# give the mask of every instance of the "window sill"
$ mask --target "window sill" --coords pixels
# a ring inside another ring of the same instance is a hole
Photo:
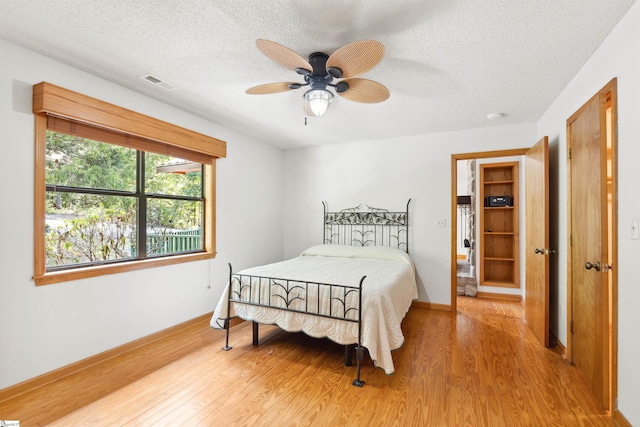
[[[132,261],[116,264],[97,266],[45,273],[44,275],[37,276],[33,276],[36,286],[46,285],[88,278],[137,270],[164,266],[215,258],[215,253],[211,252],[202,252],[202,253],[171,256],[160,258],[156,258],[139,261]]]

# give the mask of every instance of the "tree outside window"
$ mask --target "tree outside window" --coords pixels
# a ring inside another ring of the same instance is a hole
[[[48,130],[46,137],[46,170],[45,237],[47,270],[51,270],[202,251],[204,247],[202,230],[205,206],[203,192],[203,164],[151,152],[147,152],[55,131]]]

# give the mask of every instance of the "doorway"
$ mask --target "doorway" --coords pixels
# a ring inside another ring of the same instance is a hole
[[[605,411],[610,411],[616,398],[617,382],[617,172],[617,82],[614,78],[567,120],[568,220],[568,277],[567,282],[568,334],[567,359],[577,366]]]
[[[542,345],[549,347],[549,256],[556,253],[549,246],[549,160],[548,137],[544,136],[530,148],[496,152],[473,153],[452,156],[453,183],[452,189],[459,192],[457,167],[466,163],[463,159],[476,158],[479,165],[480,198],[483,202],[479,210],[480,245],[479,269],[480,285],[516,288],[516,293],[502,290],[497,293],[479,292],[478,296],[491,298],[512,299],[526,302],[524,312],[527,324]],[[452,256],[452,305],[457,311],[459,291],[453,265],[457,260]],[[524,180],[525,198],[519,198],[518,170],[520,161],[525,163]],[[519,253],[522,249],[525,262],[526,283],[523,289],[519,283]],[[520,240],[519,223],[523,218],[526,231],[525,239]],[[452,229],[452,243],[459,239],[457,231]],[[520,204],[524,204],[524,218],[518,212]],[[515,156],[507,163],[506,157]],[[505,203],[511,198],[514,203]]]
[[[458,167],[467,161],[495,158],[500,158],[516,156],[524,156],[529,149],[525,148],[517,149],[481,152],[457,154],[453,154],[451,158],[451,168],[452,172],[451,179],[452,183],[451,206],[451,219],[457,218],[459,213],[458,196]],[[456,310],[458,294],[458,249],[460,238],[457,227],[451,226],[451,304],[452,310]],[[476,265],[476,269],[483,267]],[[453,225],[457,221],[452,221]]]

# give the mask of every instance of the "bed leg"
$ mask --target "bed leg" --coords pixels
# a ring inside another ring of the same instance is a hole
[[[353,345],[345,345],[345,357],[344,362],[345,366],[352,366],[352,357]]]
[[[363,353],[364,349],[361,344],[362,344],[362,311],[363,306],[362,301],[362,286],[366,276],[363,276],[360,281],[359,285],[358,298],[358,339],[356,347],[357,378],[352,383],[354,386],[363,387],[364,383],[360,378],[360,372],[361,364],[363,360]]]
[[[226,319],[224,322],[226,333],[225,346],[221,348],[223,349],[221,350],[228,351],[232,349],[232,348],[233,347],[229,346],[229,339],[230,323],[230,319]]]
[[[258,323],[254,321],[253,324],[253,345],[255,346],[259,345],[259,344]]]
[[[225,345],[221,350],[228,351],[233,348],[229,345],[229,339],[231,316],[231,300],[233,279],[232,272],[233,271],[231,263],[229,263],[229,275],[227,303],[227,318],[225,321],[226,336]]]
[[[363,359],[363,352],[364,348],[362,346],[358,345],[356,348],[356,354],[357,374],[357,378],[353,381],[352,385],[360,387],[363,387],[364,383],[365,382],[360,379],[360,371],[361,363]]]

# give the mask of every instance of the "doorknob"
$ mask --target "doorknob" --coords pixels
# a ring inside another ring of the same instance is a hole
[[[593,263],[587,261],[585,264],[585,269],[590,270],[593,268],[597,271],[600,271],[600,263],[598,262],[594,263],[596,264],[591,264]]]
[[[535,254],[544,254],[545,251],[543,250],[545,249],[541,249],[535,248]]]

